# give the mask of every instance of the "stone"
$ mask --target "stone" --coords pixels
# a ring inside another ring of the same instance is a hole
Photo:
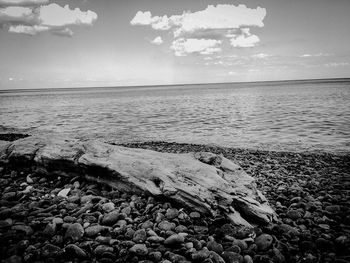
[[[113,253],[113,247],[112,247],[105,245],[98,245],[94,250],[94,254],[97,255],[101,255],[107,252],[112,253]]]
[[[174,229],[176,225],[174,225],[176,224],[171,222],[165,220],[161,221],[158,225],[158,228],[162,230],[166,231]]]
[[[26,180],[27,183],[30,184],[34,183],[34,182],[30,175],[27,175]]]
[[[220,255],[221,254],[223,253],[223,246],[215,241],[214,240],[212,241],[207,242],[207,247],[209,251],[213,251]]]
[[[178,209],[174,208],[170,208],[168,209],[167,210],[165,216],[167,219],[171,220],[178,217],[179,213]]]
[[[288,217],[293,220],[297,220],[297,219],[301,218],[301,215],[299,211],[295,210],[289,210],[286,215]]]
[[[75,242],[80,240],[83,236],[84,234],[84,229],[80,223],[73,223],[75,224],[71,224],[66,231],[65,235],[65,239],[69,239]]]
[[[145,229],[152,228],[153,226],[153,222],[149,220],[145,221],[144,223],[142,223],[141,227]]]
[[[224,251],[222,255],[221,255],[223,259],[224,259],[226,263],[243,263],[243,258],[240,254],[233,252],[228,251]]]
[[[74,244],[70,244],[65,247],[65,250],[68,256],[72,256],[75,257],[82,259],[87,258],[87,253],[82,249],[76,245]]]
[[[102,205],[102,210],[107,211],[105,212],[110,212],[115,209],[115,207],[114,203],[110,202],[106,203]]]
[[[111,226],[115,224],[119,220],[120,216],[119,212],[115,211],[111,211],[113,212],[109,212],[109,213],[104,215],[101,221],[101,224],[104,225]]]
[[[85,234],[87,237],[91,237],[95,236],[101,232],[106,229],[106,227],[99,225],[94,225],[87,227],[85,230]]]
[[[146,240],[147,236],[147,234],[145,230],[146,229],[139,229],[137,230],[136,230],[133,236],[133,241],[136,243],[142,243]]]
[[[205,248],[201,250],[193,253],[191,257],[194,262],[201,262],[207,258],[209,257],[210,253],[208,249]]]
[[[168,246],[176,246],[181,244],[184,243],[184,239],[185,240],[183,236],[179,234],[174,234],[165,239],[164,244]]]
[[[56,232],[56,224],[50,223],[48,223],[45,228],[43,232],[45,234],[43,235],[50,236],[54,236]]]
[[[188,215],[193,219],[198,219],[202,216],[197,212],[192,212]]]
[[[213,263],[225,263],[225,261],[219,254],[214,251],[210,251],[209,256]]]
[[[268,249],[272,245],[273,241],[273,237],[271,235],[267,234],[262,234],[255,238],[255,243],[257,246],[258,250],[259,250],[263,251]]]
[[[60,247],[50,244],[46,244],[41,250],[42,256],[45,258],[53,257],[54,258],[58,256],[62,253],[62,249]]]
[[[17,140],[4,145],[0,144],[1,160],[15,163],[21,160],[26,160],[32,162],[21,162],[25,165],[38,165],[44,175],[49,171],[58,175],[70,176],[72,170],[75,177],[78,172],[90,181],[106,184],[120,191],[138,194],[146,192],[155,197],[166,196],[167,199],[203,214],[216,214],[216,208],[220,206],[228,218],[235,224],[251,227],[250,221],[268,223],[276,218],[276,214],[256,187],[255,179],[244,172],[241,167],[222,156],[206,152],[201,152],[181,154],[165,153],[142,149],[130,148],[105,143],[95,140],[88,141],[65,137],[40,134]],[[93,207],[89,206],[77,212],[76,217]],[[99,176],[100,172],[104,173],[103,177]],[[129,211],[123,211],[127,216]]]
[[[151,260],[155,262],[160,262],[162,260],[162,256],[161,252],[157,251],[153,251],[155,252],[150,252],[148,255]]]
[[[254,263],[254,262],[251,256],[249,255],[245,255],[243,259],[243,262],[246,263]]]
[[[152,243],[160,243],[164,242],[165,239],[163,237],[157,236],[151,236],[147,238],[147,242],[148,241]]]
[[[64,188],[66,189],[62,189],[57,195],[57,196],[61,197],[65,197],[63,198],[67,197],[67,196],[71,189],[69,188]]]
[[[140,256],[144,256],[148,254],[148,250],[145,244],[136,244],[129,249],[130,252]]]
[[[28,236],[33,234],[33,230],[30,226],[19,224],[21,225],[13,225],[12,228],[14,230],[19,231],[24,233]]]

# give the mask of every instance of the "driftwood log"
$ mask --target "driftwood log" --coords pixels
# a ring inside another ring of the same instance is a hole
[[[33,136],[11,142],[0,141],[0,161],[16,166],[31,166],[44,175],[50,173],[67,176],[82,176],[89,180],[108,184],[112,187],[124,191],[138,193],[145,192],[151,195],[165,197],[172,201],[203,213],[215,215],[219,211],[223,212],[234,224],[249,226],[271,222],[275,217],[275,213],[268,203],[266,199],[257,189],[254,179],[245,172],[240,167],[224,157],[206,152],[187,154],[162,153],[149,150],[122,147],[97,141],[83,141],[76,139],[70,139],[54,136]]]

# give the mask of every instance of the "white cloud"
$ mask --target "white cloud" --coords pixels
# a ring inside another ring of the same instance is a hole
[[[327,67],[333,67],[346,66],[350,65],[350,63],[348,62],[331,62],[333,63],[328,63],[324,65]]]
[[[43,5],[49,3],[49,0],[0,0],[0,6],[26,6],[39,5]]]
[[[171,46],[171,49],[174,50],[176,56],[184,56],[188,54],[195,53],[204,54],[202,55],[207,55],[219,52],[222,50],[219,46],[222,42],[220,40],[206,39],[190,39],[180,38],[175,40],[174,40]]]
[[[319,53],[315,54],[304,54],[299,57],[305,58],[310,57],[327,57],[332,55],[333,54],[325,53]]]
[[[159,36],[158,36],[150,42],[153,44],[158,45],[159,45],[163,43],[163,41],[161,37]]]
[[[151,11],[138,11],[133,19],[130,21],[131,25],[137,25],[150,26],[155,30],[171,30],[173,34],[174,40],[172,48],[176,53],[176,49],[173,46],[187,41],[183,39],[196,39],[219,40],[226,36],[231,39],[232,46],[237,47],[251,47],[256,45],[260,40],[258,36],[254,35],[249,32],[249,27],[264,27],[263,20],[266,15],[266,9],[261,7],[253,8],[249,8],[244,5],[217,4],[219,5],[208,5],[206,9],[195,12],[185,12],[180,15],[173,15],[169,17],[167,15],[161,16],[152,16]],[[219,51],[218,46],[213,49],[207,49],[200,54],[206,54],[206,52],[214,53]]]
[[[269,57],[269,55],[264,53],[261,53],[253,55],[250,57],[254,58],[263,59]]]
[[[35,35],[42,32],[49,31],[56,35],[65,36],[72,36],[73,34],[72,30],[68,28],[68,26],[77,25],[91,25],[97,20],[97,14],[92,11],[82,11],[78,8],[70,9],[69,5],[62,7],[58,4],[52,3],[52,4],[35,7],[12,6],[4,8],[0,8],[0,25],[8,29],[9,32],[16,33]]]

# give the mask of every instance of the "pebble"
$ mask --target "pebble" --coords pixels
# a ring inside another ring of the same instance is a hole
[[[65,251],[69,254],[67,255],[75,257],[82,259],[87,258],[87,253],[82,249],[76,245],[74,244],[70,244],[65,247]]]
[[[145,244],[136,244],[130,248],[129,251],[136,254],[136,255],[143,256],[144,256],[148,254],[148,250]]]
[[[106,227],[99,225],[94,225],[87,227],[85,230],[85,234],[87,237],[91,237],[95,236],[101,232],[106,229]]]
[[[145,230],[146,229],[141,228],[143,229],[140,229],[136,230],[133,236],[133,241],[136,243],[142,243],[146,240],[147,236],[147,234]]]
[[[184,243],[185,238],[182,235],[178,234],[174,234],[165,239],[164,244],[168,246],[176,246],[181,244]]]
[[[118,223],[116,222],[120,219],[120,215],[119,212],[115,211],[111,211],[113,212],[109,212],[109,213],[104,215],[101,221],[101,224],[104,225],[111,226],[116,223]]]
[[[262,251],[267,249],[272,245],[273,239],[271,235],[267,234],[262,234],[255,239],[255,243],[257,246],[258,250],[262,250]]]
[[[176,224],[171,222],[164,220],[162,221],[158,224],[158,228],[165,231],[174,229],[176,225],[174,225]]]
[[[62,197],[67,197],[67,196],[71,189],[69,188],[64,188],[66,189],[62,189],[57,195],[57,196]]]
[[[171,220],[178,217],[179,213],[178,209],[174,208],[168,208],[166,212],[165,217],[170,220]]]
[[[84,229],[80,223],[73,223],[75,224],[71,224],[66,231],[65,236],[66,239],[70,239],[74,242],[78,241],[83,237],[84,233]]]

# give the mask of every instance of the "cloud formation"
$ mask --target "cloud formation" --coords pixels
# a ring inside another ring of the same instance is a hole
[[[220,46],[221,42],[220,40],[206,39],[191,39],[179,38],[172,42],[171,49],[174,50],[176,56],[185,56],[188,54],[194,53],[198,53],[204,55],[208,55],[216,53],[221,51],[221,50]]]
[[[0,0],[0,6],[26,6],[43,5],[49,3],[49,0]]]
[[[0,26],[8,30],[8,32],[32,35],[36,35],[42,32],[50,32],[55,35],[62,36],[73,36],[73,31],[68,27],[74,25],[91,25],[97,20],[97,14],[92,11],[82,11],[78,8],[70,9],[69,4],[62,7],[56,3],[52,3],[48,5],[32,6],[16,6],[21,3],[24,4],[44,2],[46,1],[33,0],[19,1],[21,0],[8,1],[0,0],[3,2],[12,2],[17,5],[0,8]]]
[[[250,27],[264,27],[263,20],[266,15],[266,9],[259,7],[252,9],[242,5],[219,4],[215,6],[209,5],[206,9],[195,12],[185,12],[181,15],[163,16],[152,16],[151,11],[138,11],[132,20],[130,21],[131,25],[151,26],[154,30],[163,31],[171,30],[174,38],[171,48],[175,51],[175,55],[184,55],[187,53],[197,53],[195,52],[186,52],[186,50],[196,50],[198,43],[215,43],[212,41],[220,41],[220,45],[223,39],[227,38],[233,47],[255,47],[260,41],[259,37],[250,33]],[[181,49],[186,53],[178,52],[180,46],[185,47]],[[216,43],[214,53],[219,50]],[[202,41],[194,41],[189,39],[197,39]],[[198,53],[205,54],[201,49]],[[189,48],[193,43],[193,47]]]
[[[159,36],[156,37],[156,38],[151,41],[151,43],[157,45],[161,45],[163,42],[162,38]]]

